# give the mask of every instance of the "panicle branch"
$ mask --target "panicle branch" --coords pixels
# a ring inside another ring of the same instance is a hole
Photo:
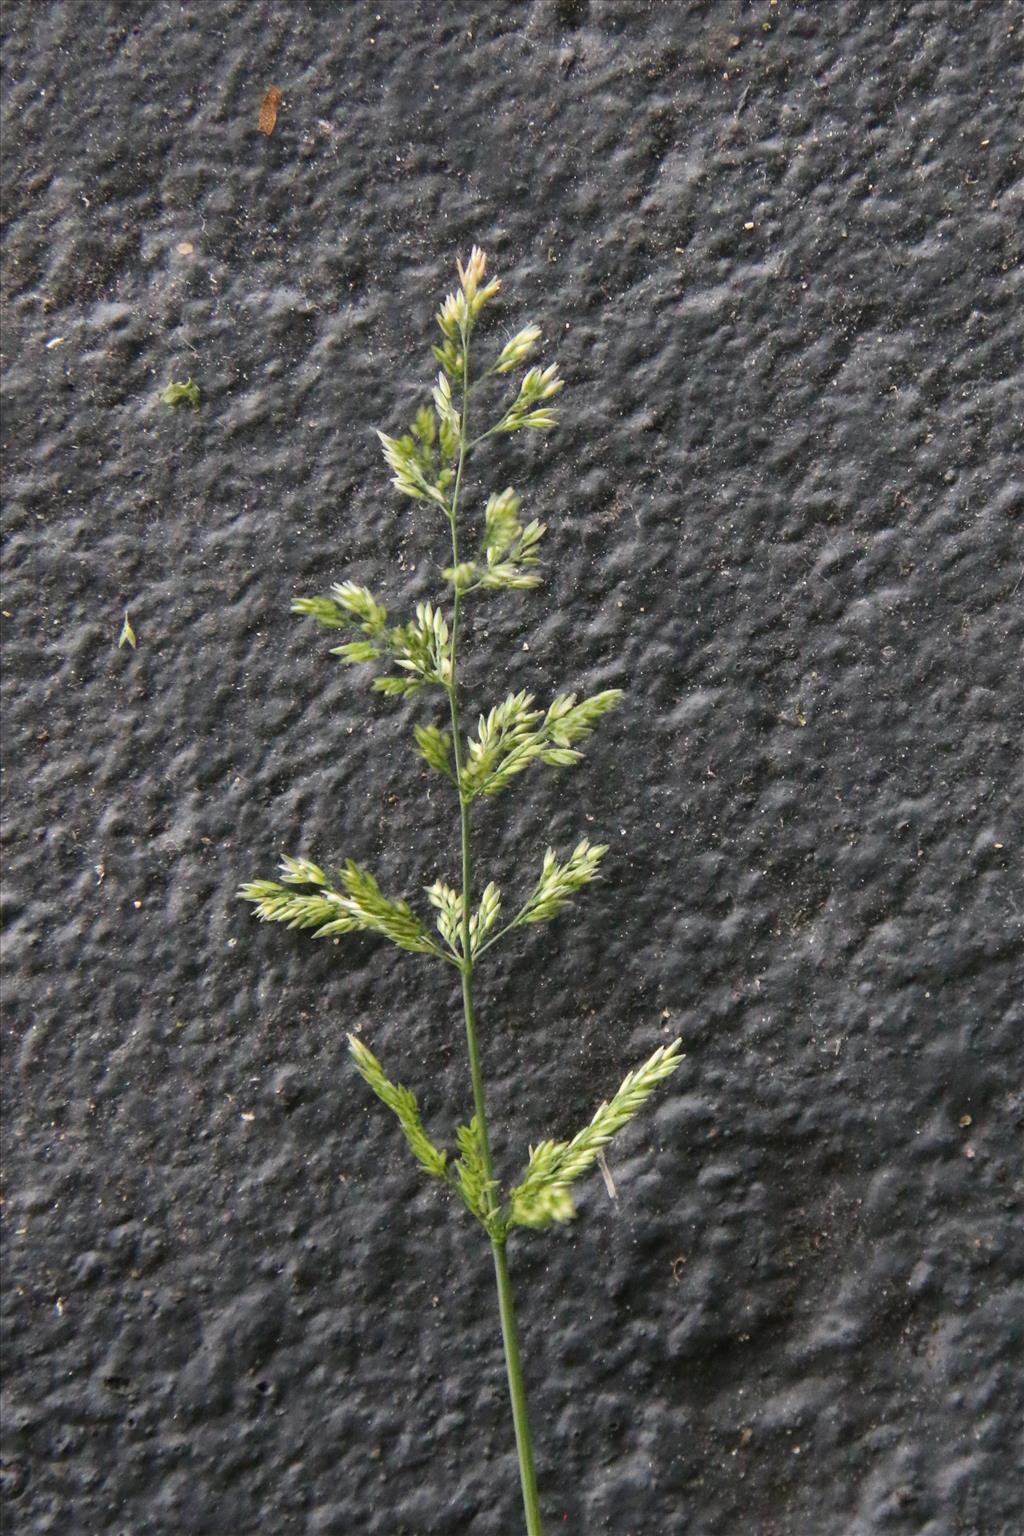
[[[454,1166],[458,1190],[467,1208],[491,1236],[503,1240],[505,1228],[498,1206],[497,1181],[488,1174],[483,1149],[478,1116],[474,1116],[469,1125],[459,1125],[456,1134],[460,1155]]]
[[[264,921],[284,923],[289,928],[314,928],[314,937],[325,937],[360,931],[376,932],[406,950],[448,958],[405,903],[385,898],[374,875],[353,861],[347,861],[339,876],[340,886],[309,860],[284,857],[280,868],[281,882],[258,880],[241,886],[238,895],[253,904],[256,916]],[[313,893],[292,889],[301,885],[313,886]]]
[[[540,328],[533,323],[522,329],[505,344],[490,371],[496,375],[505,374],[520,365],[528,356],[542,336]]]
[[[477,560],[465,562],[445,570],[444,575],[460,594],[480,589],[487,590],[529,589],[540,585],[540,577],[528,569],[539,564],[537,548],[547,526],[533,519],[523,528],[518,515],[521,499],[509,486],[505,491],[489,496],[485,509],[485,525]]]
[[[414,1156],[426,1173],[433,1177],[447,1179],[447,1153],[434,1145],[424,1131],[415,1095],[402,1085],[393,1083],[386,1077],[378,1060],[364,1044],[350,1033],[348,1037],[350,1051],[357,1069],[373,1092],[397,1117],[406,1140]]]
[[[560,863],[553,849],[548,848],[545,854],[541,874],[533,891],[515,920],[514,926],[545,921],[555,916],[571,903],[572,896],[584,886],[599,878],[599,864],[608,850],[608,845],[591,845],[587,839],[582,839],[564,863]]]
[[[545,431],[556,426],[557,413],[542,403],[558,394],[564,386],[564,381],[558,375],[556,363],[544,369],[533,367],[528,370],[521,383],[517,397],[492,429],[493,433],[511,433],[525,428]]]
[[[546,711],[532,709],[533,696],[525,691],[510,696],[479,719],[476,737],[470,739],[462,779],[463,796],[469,800],[478,795],[492,796],[507,788],[513,778],[537,761],[558,767],[573,766],[583,755],[572,745],[589,737],[600,718],[616,706],[623,692],[614,688],[577,702],[575,694],[558,695]]]
[[[438,878],[426,891],[427,899],[438,912],[437,923],[438,931],[454,957],[461,963],[464,959],[465,906],[462,894]],[[475,958],[483,946],[483,940],[496,924],[500,915],[501,905],[500,889],[490,881],[483,891],[478,908],[469,917],[470,959]]]
[[[674,1072],[682,1060],[681,1041],[677,1040],[670,1045],[658,1048],[643,1065],[626,1076],[612,1100],[601,1105],[588,1125],[569,1142],[547,1141],[531,1149],[526,1173],[521,1183],[510,1191],[507,1213],[507,1225],[536,1227],[570,1219],[574,1212],[569,1186],[592,1166],[605,1146],[638,1112],[659,1083]]]

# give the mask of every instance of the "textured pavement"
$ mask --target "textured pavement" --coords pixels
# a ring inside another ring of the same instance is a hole
[[[479,814],[480,876],[523,891],[549,842],[609,841],[606,876],[570,914],[497,950],[480,1001],[497,1161],[512,1175],[530,1142],[575,1131],[639,1059],[681,1033],[686,1063],[610,1155],[618,1202],[593,1177],[570,1230],[518,1236],[510,1247],[548,1536],[1022,1536],[1024,1501],[1017,1465],[1024,1327],[1021,1149],[1024,967],[1021,782],[1024,544],[1021,99],[1024,15],[1005,3],[690,4],[637,0],[41,5],[11,0],[3,17],[5,478],[4,1499],[11,1536],[512,1536],[523,1529],[488,1254],[477,1230],[423,1179],[344,1055],[345,1031],[358,1029],[444,1140],[470,1103],[457,991],[420,959],[361,938],[336,946],[254,923],[232,893],[288,853],[363,861],[406,898],[457,867],[453,808],[409,746],[427,705],[389,706],[328,656],[331,637],[288,614],[290,600],[350,576],[402,609],[438,592],[439,528],[391,489],[372,429],[401,430],[433,381],[432,318],[458,255],[481,243],[505,284],[495,338],[536,319],[568,381],[559,432],[481,454],[469,498],[512,482],[549,528],[545,587],[482,607],[466,638],[473,709],[516,689],[628,689],[572,774],[535,773]],[[200,409],[162,405],[159,391],[191,376]],[[269,86],[283,93],[273,134],[256,127]],[[138,648],[116,644],[127,609]]]

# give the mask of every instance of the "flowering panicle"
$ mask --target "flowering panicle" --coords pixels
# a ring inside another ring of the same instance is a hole
[[[482,496],[474,546],[466,544],[463,520],[467,459],[482,444],[523,430],[547,432],[557,423],[553,400],[564,388],[555,363],[532,363],[541,328],[529,323],[505,341],[479,378],[471,374],[471,345],[477,323],[501,286],[487,275],[487,256],[475,245],[436,315],[442,341],[431,349],[441,371],[402,435],[378,434],[394,488],[447,523],[451,551],[442,570],[448,588],[440,599],[416,601],[411,617],[396,622],[369,588],[349,579],[333,584],[327,594],[294,599],[292,610],[331,631],[346,631],[330,653],[344,664],[373,667],[373,690],[403,706],[441,697],[446,718],[411,721],[416,754],[457,803],[462,857],[462,881],[454,885],[439,877],[424,888],[430,928],[405,901],[385,896],[375,875],[350,858],[335,872],[306,857],[284,857],[276,880],[250,880],[239,892],[261,920],[335,939],[354,933],[377,935],[400,948],[455,967],[460,976],[474,1113],[454,1130],[454,1158],[426,1134],[415,1094],[387,1076],[379,1060],[361,1040],[349,1034],[352,1062],[374,1095],[391,1111],[418,1166],[456,1195],[493,1244],[528,1536],[541,1536],[540,1518],[505,1251],[510,1232],[562,1223],[574,1216],[573,1185],[587,1173],[681,1059],[679,1041],[657,1048],[571,1141],[545,1141],[532,1148],[520,1182],[505,1188],[495,1169],[489,1134],[474,1002],[474,976],[489,950],[507,936],[562,914],[585,887],[597,879],[609,846],[582,837],[565,857],[547,848],[539,872],[509,919],[502,920],[503,896],[493,878],[474,894],[471,813],[476,801],[508,791],[532,764],[569,769],[582,759],[581,745],[623,696],[617,687],[580,697],[574,692],[559,693],[545,708],[523,689],[479,713],[475,729],[465,730],[459,663],[465,606],[478,595],[528,591],[538,585],[543,522],[521,516],[522,498],[510,485]],[[479,387],[495,405],[471,431],[471,404]]]

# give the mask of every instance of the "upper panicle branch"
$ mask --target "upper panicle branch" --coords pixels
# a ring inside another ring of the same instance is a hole
[[[500,890],[493,882],[489,882],[483,890],[478,908],[471,916],[469,926],[471,955],[475,956],[481,949],[487,936],[497,923],[501,909],[501,897]]]
[[[558,414],[544,403],[559,393],[564,386],[564,380],[558,376],[556,363],[544,368],[533,367],[528,370],[521,383],[518,395],[497,423],[490,429],[490,433],[511,433],[525,428],[545,431],[555,427]]]
[[[446,492],[452,478],[450,468],[439,468],[432,442],[427,446],[422,435],[418,439],[411,433],[396,439],[378,430],[378,434],[388,466],[394,471],[393,484],[403,494],[417,500],[430,500],[450,516],[451,509]]]
[[[489,1172],[483,1148],[479,1116],[474,1116],[469,1125],[460,1125],[456,1132],[460,1155],[454,1167],[458,1188],[466,1207],[492,1237],[504,1241],[505,1227],[498,1206],[497,1194],[498,1182]]]
[[[456,959],[461,960],[461,936],[464,924],[464,902],[462,894],[438,878],[431,887],[426,888],[426,895],[431,904],[438,912],[437,927],[445,944]]]
[[[384,644],[387,610],[377,602],[367,588],[347,582],[332,584],[330,597],[301,598],[293,600],[291,612],[314,617],[323,627],[336,628],[356,626],[374,643]]]
[[[538,326],[532,324],[522,329],[506,343],[489,373],[500,375],[511,371],[527,358],[543,334]]]
[[[439,424],[442,454],[448,460],[458,454],[462,440],[461,422],[453,402],[451,387],[446,374],[442,371],[438,376],[437,383],[432,393],[432,397]]]
[[[553,918],[570,905],[575,894],[585,886],[600,878],[600,865],[609,845],[592,845],[588,839],[581,839],[566,861],[560,861],[552,847],[546,850],[539,878],[525,903],[511,920],[478,947],[479,953],[483,953],[511,931],[526,924],[538,923]]]
[[[477,590],[528,589],[540,585],[540,577],[529,568],[539,565],[538,546],[546,530],[545,524],[532,519],[524,528],[519,519],[521,499],[509,486],[503,492],[492,494],[486,503],[484,530],[477,561],[461,562],[458,567],[445,569],[444,575],[461,594]]]
[[[553,849],[548,848],[544,857],[541,874],[532,893],[514,921],[514,925],[538,923],[554,917],[570,904],[573,896],[586,885],[600,878],[599,867],[609,845],[591,845],[588,839],[581,839],[565,862],[560,862]]]
[[[524,692],[511,696],[479,720],[477,737],[471,739],[461,781],[465,799],[481,794],[492,796],[507,788],[512,779],[536,761],[559,767],[571,766],[582,757],[572,744],[589,736],[600,718],[618,704],[623,690],[607,690],[577,703],[575,694],[557,696],[546,712],[532,709],[533,696]]]
[[[439,879],[426,892],[428,899],[438,912],[437,926],[442,938],[454,957],[460,962],[464,961],[465,905],[463,895]],[[471,914],[468,927],[470,959],[475,958],[484,945],[483,940],[497,922],[501,908],[500,890],[491,881],[484,889],[478,909]]]
[[[367,638],[333,647],[331,653],[347,664],[365,663],[387,658],[400,674],[377,678],[372,686],[378,691],[395,696],[411,695],[430,683],[447,689],[452,673],[448,624],[441,610],[428,603],[418,603],[414,621],[388,628],[386,611],[365,588],[346,582],[332,586],[330,597],[299,598],[293,602],[291,611],[312,617],[327,628],[354,626]]]
[[[375,690],[392,695],[409,695],[429,684],[449,688],[452,675],[452,663],[449,642],[449,627],[441,610],[428,603],[419,603],[414,621],[389,632],[389,649],[395,665],[403,675],[380,677],[373,682]]]
[[[414,725],[414,733],[418,752],[428,765],[454,782],[455,778],[451,749],[451,735],[432,723],[425,726]]]
[[[481,286],[486,273],[487,257],[480,247],[473,245],[468,263],[464,268],[460,259],[456,263],[465,304],[470,319],[475,319],[486,302],[500,290],[501,285],[499,280],[494,280],[485,286]]]

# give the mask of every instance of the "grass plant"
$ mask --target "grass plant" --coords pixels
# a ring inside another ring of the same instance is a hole
[[[529,925],[555,919],[599,873],[608,846],[582,839],[566,854],[550,848],[507,919],[499,886],[476,881],[471,812],[476,801],[508,791],[535,763],[564,771],[581,761],[581,745],[622,697],[617,688],[586,696],[561,693],[545,706],[521,690],[485,711],[467,732],[459,666],[466,605],[538,587],[544,524],[521,516],[521,497],[510,487],[491,493],[477,517],[476,540],[469,541],[463,498],[467,462],[483,443],[519,432],[548,432],[556,425],[555,399],[564,387],[555,364],[539,366],[531,361],[542,334],[532,323],[515,333],[474,373],[470,363],[479,320],[501,287],[487,276],[486,256],[476,247],[436,316],[442,339],[432,350],[440,370],[429,399],[402,436],[378,435],[398,493],[420,503],[431,524],[445,532],[444,598],[418,604],[411,618],[395,623],[370,590],[345,579],[324,595],[297,599],[292,610],[347,636],[332,652],[345,664],[375,668],[374,689],[394,700],[433,701],[442,711],[413,727],[414,746],[431,770],[450,785],[459,828],[462,870],[452,884],[440,876],[424,893],[434,916],[433,928],[404,901],[383,893],[373,873],[352,859],[332,872],[304,857],[284,857],[277,880],[253,880],[239,891],[260,918],[327,937],[363,931],[459,972],[473,1113],[454,1130],[454,1151],[435,1142],[424,1127],[414,1092],[391,1080],[365,1041],[349,1035],[351,1059],[369,1088],[394,1115],[410,1151],[425,1175],[452,1190],[491,1245],[527,1536],[542,1536],[541,1510],[508,1261],[508,1242],[517,1228],[542,1229],[574,1217],[573,1186],[603,1160],[604,1150],[681,1061],[679,1040],[660,1048],[626,1076],[615,1093],[569,1141],[544,1141],[531,1149],[517,1181],[506,1183],[495,1172],[473,982],[486,951]],[[503,384],[513,386],[488,419],[476,421],[471,406]]]

